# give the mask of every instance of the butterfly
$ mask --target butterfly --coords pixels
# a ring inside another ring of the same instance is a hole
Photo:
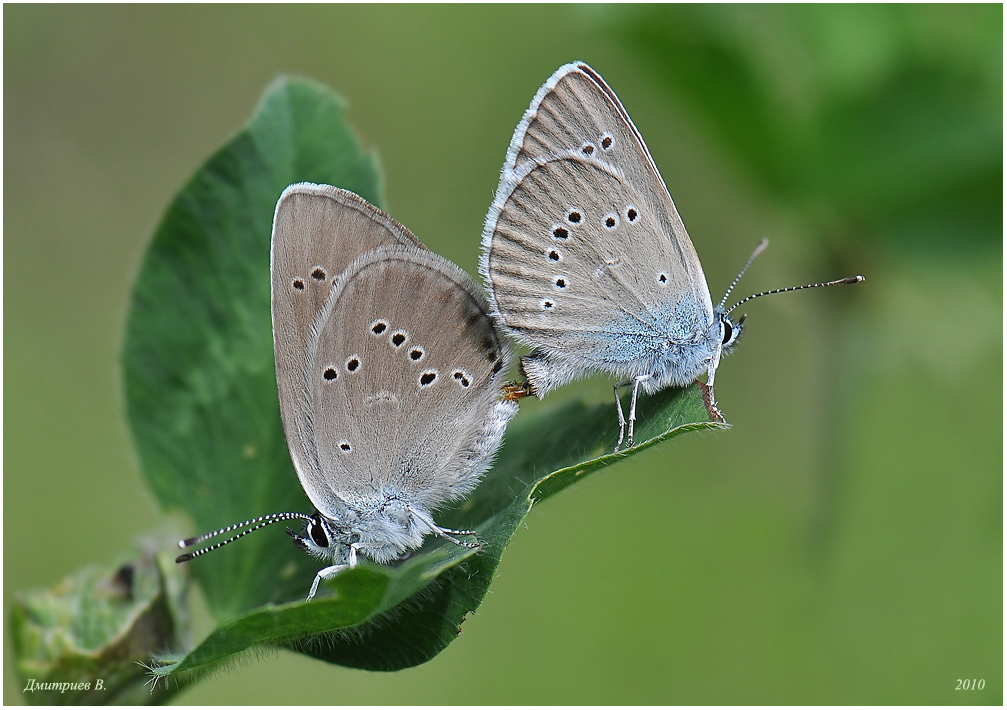
[[[743,331],[745,317],[733,321],[729,315],[738,305],[761,295],[809,287],[863,281],[858,277],[756,294],[730,308],[723,308],[731,288],[715,308],[696,250],[646,144],[614,92],[590,66],[579,61],[562,67],[540,88],[513,135],[494,200],[484,223],[480,270],[489,291],[494,314],[504,331],[533,350],[521,360],[524,393],[540,397],[575,379],[599,370],[621,380],[614,386],[619,426],[618,451],[625,440],[632,447],[638,392],[653,393],[667,387],[685,387],[705,372],[704,398],[713,418],[723,420],[714,397],[714,378],[722,356],[732,351]],[[629,417],[624,416],[619,389],[631,387]],[[734,283],[768,243],[764,240],[752,255]]]

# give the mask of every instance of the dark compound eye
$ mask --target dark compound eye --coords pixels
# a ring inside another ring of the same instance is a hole
[[[320,522],[311,522],[308,527],[309,536],[316,545],[323,548],[328,547],[329,542]]]
[[[731,339],[733,332],[732,326],[729,320],[724,319],[723,321],[724,332],[722,344],[728,343]]]

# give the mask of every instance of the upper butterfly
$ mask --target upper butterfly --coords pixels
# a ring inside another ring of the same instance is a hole
[[[455,536],[475,533],[436,526],[431,513],[444,503],[461,498],[474,489],[501,442],[506,425],[518,407],[500,396],[511,350],[496,328],[481,290],[463,270],[426,249],[406,228],[356,195],[334,187],[302,183],[290,186],[279,198],[274,218],[271,259],[273,331],[280,412],[292,462],[304,491],[315,508],[314,514],[277,513],[181,542],[183,548],[252,525],[224,542],[178,557],[182,563],[276,521],[296,519],[305,522],[305,535],[291,533],[299,547],[329,564],[316,575],[308,597],[313,597],[320,581],[358,563],[358,555],[384,563],[418,547],[430,533],[466,547],[478,546]]]
[[[618,393],[620,387],[632,385],[627,445],[632,446],[638,388],[651,393],[669,386],[686,387],[705,371],[704,395],[712,416],[721,418],[713,396],[714,377],[721,355],[731,351],[741,334],[744,318],[734,323],[721,303],[714,308],[699,258],[670,195],[643,140],[615,94],[592,68],[580,62],[562,66],[539,90],[512,137],[496,195],[484,225],[480,270],[488,286],[495,317],[517,340],[533,348],[532,354],[521,359],[526,391],[539,397],[576,378],[598,369],[624,379],[615,386],[620,430],[616,451],[621,447],[626,426]],[[762,243],[748,263],[765,247]]]

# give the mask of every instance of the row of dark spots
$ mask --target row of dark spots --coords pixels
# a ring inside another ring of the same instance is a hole
[[[400,348],[407,339],[407,333],[400,331],[393,334],[390,339],[391,344],[396,348]],[[384,321],[378,321],[371,326],[371,330],[374,335],[378,336],[385,332],[389,326]],[[410,349],[409,356],[414,362],[420,360],[424,354],[422,347],[418,346]]]
[[[326,271],[320,266],[315,266],[311,273],[311,278],[319,282],[323,281],[326,277]],[[305,288],[304,280],[300,278],[295,278],[292,282],[292,287],[296,290],[303,291]]]
[[[358,356],[353,356],[345,363],[346,370],[351,373],[356,371],[361,367],[361,362]],[[330,365],[324,369],[322,374],[324,379],[331,382],[338,378],[338,373],[335,367]]]
[[[483,346],[489,351],[488,360],[494,364],[493,374],[499,372],[502,367],[503,363],[495,349],[495,343],[487,337],[483,342]],[[438,373],[434,370],[423,372],[419,379],[419,383],[423,388],[432,385],[436,379]],[[470,377],[462,371],[458,370],[453,373],[454,379],[464,388],[470,387],[471,382]],[[346,363],[347,372],[356,372],[361,366],[360,356],[352,356]],[[323,370],[323,378],[327,381],[333,381],[337,379],[338,373],[335,367],[330,365]],[[374,335],[379,335],[387,330],[387,323],[379,321],[370,327]],[[390,340],[395,347],[399,347],[406,341],[406,335],[402,333],[395,333]],[[421,348],[417,347],[410,350],[409,357],[414,361],[421,359],[424,353]]]
[[[425,387],[433,384],[439,374],[435,371],[427,371],[422,374],[420,378],[420,384]],[[453,373],[453,377],[463,388],[467,388],[470,386],[471,382],[468,375],[462,371],[457,370]]]
[[[568,240],[570,236],[570,230],[563,226],[557,225],[552,228],[552,237],[557,240],[562,241]],[[578,225],[583,219],[583,214],[578,208],[572,208],[566,215],[567,222],[574,226]],[[603,223],[606,228],[611,230],[618,226],[619,219],[617,215],[609,213],[603,217]],[[640,215],[634,206],[630,205],[625,208],[624,213],[626,220],[631,223],[635,223]],[[546,253],[550,261],[557,262],[563,257],[557,249],[549,249]]]
[[[605,133],[600,136],[600,143],[603,149],[607,151],[614,145],[614,139],[611,134]],[[587,142],[582,145],[581,150],[584,155],[590,156],[595,152],[596,148],[594,144],[595,143]]]

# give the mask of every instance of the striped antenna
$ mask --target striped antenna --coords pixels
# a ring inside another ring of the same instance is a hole
[[[176,559],[176,563],[183,563],[224,546],[250,533],[276,522],[291,520],[313,521],[311,517],[300,513],[276,513],[260,517],[226,527],[216,531],[180,541],[178,545],[181,550],[220,535],[252,525],[254,526],[223,541],[202,549],[180,555]]]
[[[729,287],[722,300],[718,305],[718,309],[722,308],[728,297],[747,270],[754,261],[768,246],[768,239],[764,238],[756,248],[734,280]]]
[[[756,298],[768,295],[811,288],[831,286],[845,284],[853,284],[865,281],[865,278],[861,275],[857,275],[837,280],[824,283],[818,283],[771,290],[751,295],[740,301],[727,310],[725,314],[728,314],[743,304]]]

